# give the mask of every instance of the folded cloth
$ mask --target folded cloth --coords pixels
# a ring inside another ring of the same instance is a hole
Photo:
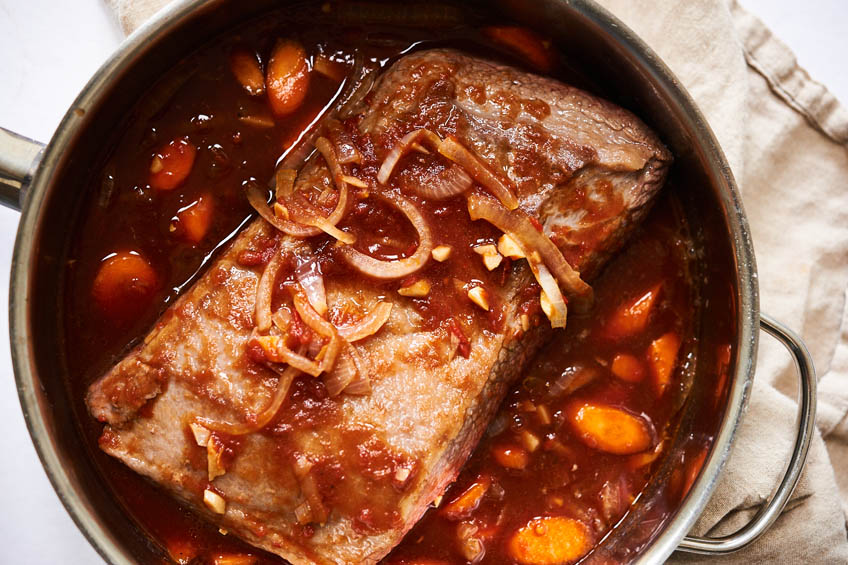
[[[800,332],[811,350],[819,376],[818,428],[802,480],[782,516],[762,538],[740,552],[717,558],[676,553],[670,562],[779,563],[848,563],[845,516],[848,511],[848,278],[848,193],[844,189],[848,171],[848,112],[800,67],[788,49],[734,0],[666,0],[598,0],[629,26],[662,58],[690,92],[714,130],[741,188],[756,250],[762,308]],[[795,438],[795,403],[791,400],[797,387],[792,361],[782,348],[764,337],[760,349],[757,372],[750,403],[731,456],[714,495],[691,533],[718,537],[735,531],[752,517],[778,483]],[[106,0],[115,12],[124,30],[129,33],[169,0]]]

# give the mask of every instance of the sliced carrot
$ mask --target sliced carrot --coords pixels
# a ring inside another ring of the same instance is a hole
[[[188,241],[196,244],[203,240],[210,228],[213,215],[214,205],[214,198],[209,194],[204,194],[191,204],[178,212],[176,218],[176,227],[181,231],[181,235]]]
[[[536,517],[517,531],[509,540],[507,549],[510,556],[523,565],[563,565],[575,562],[586,554],[592,547],[590,531],[583,523],[567,517]]]
[[[265,78],[261,69],[259,60],[254,52],[244,47],[239,47],[232,52],[229,58],[230,68],[235,77],[245,90],[251,95],[256,96],[265,93]]]
[[[491,486],[491,478],[487,475],[480,475],[469,487],[441,509],[441,513],[450,520],[458,520],[466,518],[477,509],[483,497],[487,492]]]
[[[280,117],[290,114],[298,108],[305,98],[310,79],[305,50],[299,43],[289,40],[281,40],[276,45],[267,66],[266,75],[266,82],[269,100],[272,110],[276,116]]]
[[[632,355],[620,353],[614,356],[610,369],[613,375],[624,381],[635,383],[641,382],[644,377],[645,372],[643,364],[639,359]]]
[[[619,306],[609,319],[605,328],[605,334],[614,339],[622,339],[642,332],[646,327],[661,287],[657,285],[636,298]]]
[[[187,137],[175,139],[166,145],[155,154],[151,162],[149,183],[152,188],[159,190],[172,190],[182,184],[188,177],[193,167],[197,150]]]
[[[653,379],[654,390],[658,397],[662,395],[670,384],[681,341],[677,334],[671,332],[663,335],[652,342],[649,347],[647,354],[647,358]]]
[[[200,548],[197,543],[190,539],[177,538],[172,540],[167,540],[165,544],[168,553],[173,562],[182,565],[187,565],[195,559],[200,552]]]
[[[132,321],[147,307],[158,286],[158,278],[156,272],[144,258],[134,252],[120,252],[109,257],[102,262],[93,282],[92,293],[94,300],[106,315],[114,322],[123,323]]]
[[[586,402],[576,401],[568,405],[566,409],[567,416],[578,436],[586,445],[605,452],[622,455],[634,454],[649,448],[652,443],[652,435],[650,431],[650,426],[643,417],[636,416],[615,407]]]
[[[492,447],[492,453],[495,460],[502,466],[506,468],[520,470],[525,468],[529,463],[529,453],[524,449],[519,447],[506,445]]]
[[[483,33],[491,40],[510,49],[526,60],[529,65],[538,71],[549,72],[553,69],[556,59],[555,54],[551,48],[550,43],[543,40],[535,33],[527,28],[515,26],[491,26],[484,28]]]

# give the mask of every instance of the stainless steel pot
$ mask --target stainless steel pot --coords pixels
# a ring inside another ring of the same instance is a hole
[[[759,312],[756,270],[752,245],[739,193],[726,161],[708,125],[684,89],[656,55],[617,19],[589,0],[501,0],[497,7],[510,17],[549,33],[572,60],[658,131],[677,156],[672,178],[701,251],[704,307],[699,329],[700,346],[696,380],[683,413],[671,452],[635,506],[600,546],[597,553],[640,563],[659,563],[675,550],[725,554],[750,544],[774,522],[797,484],[812,437],[815,408],[815,377],[811,359],[801,340],[784,326]],[[12,265],[10,297],[10,329],[12,353],[21,405],[36,449],[55,490],[75,522],[97,551],[110,563],[148,562],[161,552],[103,486],[77,425],[77,417],[63,379],[65,369],[61,354],[60,298],[64,253],[73,228],[89,167],[100,151],[100,143],[151,82],[183,56],[224,31],[281,4],[277,1],[187,0],[171,6],[131,36],[89,82],[66,115],[47,147],[0,129],[0,203],[23,210]],[[797,438],[783,478],[773,496],[748,525],[730,536],[716,539],[685,537],[714,490],[743,416],[751,386],[760,327],[786,345],[798,370],[800,389]],[[672,514],[650,520],[680,452],[694,431],[714,438],[712,448],[698,477],[685,499]],[[703,383],[713,383],[720,364],[709,348],[721,340],[731,343],[733,351],[727,386],[718,391]],[[709,413],[704,397],[720,393],[720,409]]]

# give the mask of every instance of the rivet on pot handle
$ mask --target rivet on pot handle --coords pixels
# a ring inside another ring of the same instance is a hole
[[[686,552],[704,554],[725,554],[741,549],[754,541],[770,527],[779,516],[799,481],[813,436],[815,424],[816,390],[816,382],[814,366],[808,350],[799,336],[779,322],[761,312],[760,321],[761,328],[782,343],[792,355],[799,377],[798,431],[790,460],[782,480],[770,501],[764,505],[748,524],[732,534],[717,538],[685,537],[677,549]]]
[[[0,127],[0,204],[16,210],[20,210],[24,201],[26,189],[39,162],[44,146],[40,143],[14,133]]]

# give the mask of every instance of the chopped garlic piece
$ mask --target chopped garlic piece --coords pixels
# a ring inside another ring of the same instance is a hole
[[[493,244],[487,244],[483,245],[479,245],[474,247],[474,252],[482,256],[489,255],[498,254],[497,247]]]
[[[159,156],[154,156],[151,162],[150,168],[150,172],[154,174],[161,172],[164,168],[164,164]]]
[[[203,426],[194,422],[189,425],[196,442],[198,446],[205,447],[207,446],[211,434],[210,430]]]
[[[216,478],[225,474],[226,470],[223,465],[222,459],[223,453],[223,446],[213,438],[210,439],[207,444],[207,464],[208,480],[212,481]]]
[[[503,259],[494,244],[488,244],[486,245],[481,245],[474,248],[475,252],[482,256],[484,264],[489,271],[493,270],[499,266]]]
[[[218,514],[224,514],[226,510],[226,503],[225,499],[210,489],[204,489],[203,502],[209,509]]]
[[[501,263],[503,259],[501,255],[485,255],[483,259],[484,264],[489,271],[491,271],[498,267]]]
[[[480,286],[476,286],[467,291],[468,296],[471,300],[473,302],[483,309],[489,312],[490,306],[489,300],[488,298],[488,294],[484,288]]]
[[[434,260],[441,262],[445,261],[451,256],[452,252],[452,247],[445,245],[440,245],[431,250],[431,254]]]
[[[412,297],[423,297],[428,295],[431,289],[431,284],[425,279],[420,279],[411,285],[398,289],[398,293],[403,296]]]
[[[520,315],[520,320],[521,326],[523,331],[527,332],[530,328],[530,319],[528,314],[524,313]]]
[[[540,439],[534,434],[526,430],[524,430],[521,435],[521,441],[525,448],[530,452],[534,452],[539,447],[540,443]]]
[[[537,410],[536,414],[538,419],[541,424],[545,426],[550,425],[552,421],[549,409],[546,405],[542,404],[537,406]]]
[[[438,508],[441,504],[443,500],[443,495],[438,495],[433,501],[433,507]]]
[[[503,234],[498,241],[498,250],[503,256],[515,259],[525,258],[525,254],[514,240],[508,234]]]
[[[411,472],[409,468],[403,467],[396,470],[395,476],[395,481],[399,483],[404,483],[409,477]]]
[[[228,535],[228,530],[222,527],[220,528],[219,529],[219,533],[222,535]]]

